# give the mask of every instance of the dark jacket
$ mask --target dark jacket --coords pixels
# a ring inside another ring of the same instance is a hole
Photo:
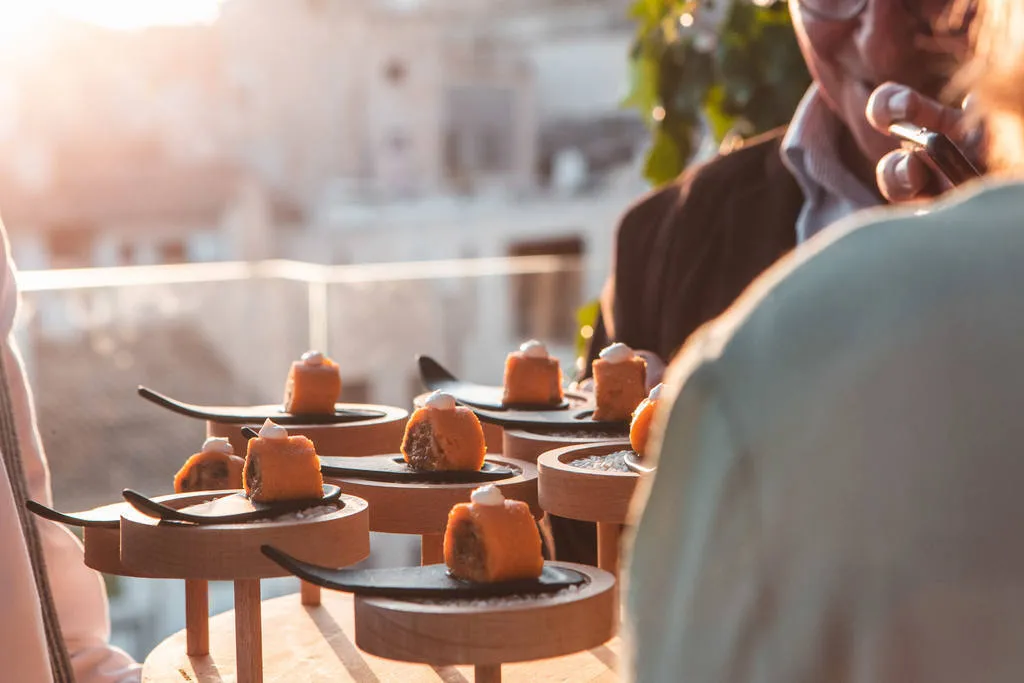
[[[627,211],[618,227],[611,284],[602,303],[602,314],[591,343],[590,360],[610,341],[620,341],[634,348],[652,351],[668,362],[693,331],[722,313],[759,274],[796,245],[795,225],[804,201],[802,192],[779,156],[783,129],[747,141],[741,147],[689,170],[674,182],[647,195]]]
[[[695,329],[721,314],[757,276],[796,245],[796,222],[804,201],[801,190],[781,159],[780,151],[783,129],[746,142],[743,146],[690,169],[676,181],[647,195],[626,212],[618,228],[613,272],[591,340],[587,368],[602,348],[612,341],[620,341],[632,347],[655,352],[667,363]],[[551,516],[550,521],[558,559],[592,564],[597,561],[595,525]]]

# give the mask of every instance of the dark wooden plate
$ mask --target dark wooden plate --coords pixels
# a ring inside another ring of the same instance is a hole
[[[130,489],[124,489],[123,495],[127,503],[143,514],[166,521],[183,522],[200,525],[241,523],[277,517],[284,514],[322,505],[338,503],[341,493],[340,487],[324,484],[324,495],[319,499],[275,502],[271,503],[256,503],[250,500],[243,491],[237,491],[194,505],[179,509],[168,506]]]
[[[460,403],[470,407],[494,410],[544,411],[565,410],[570,407],[569,400],[563,400],[560,404],[528,405],[505,405],[502,400],[504,391],[503,387],[477,384],[459,380],[430,356],[420,355],[417,359],[422,384],[430,391],[441,391],[452,396]],[[570,393],[566,395],[581,401],[586,401],[586,396]]]
[[[354,478],[378,481],[404,483],[467,483],[495,481],[518,476],[519,472],[502,464],[486,461],[479,471],[427,471],[414,469],[407,464],[401,455],[377,455],[379,456],[351,457],[320,456],[322,475],[338,478]]]
[[[334,590],[363,596],[386,597],[401,599],[469,599],[554,593],[570,587],[584,584],[589,580],[583,574],[571,569],[546,565],[539,579],[489,583],[476,583],[460,580],[449,575],[447,567],[442,564],[413,567],[375,569],[333,569],[303,562],[271,546],[262,546],[262,553],[291,573],[307,582]]]
[[[641,475],[653,473],[657,468],[643,465],[643,459],[634,451],[629,451],[624,457],[625,465],[631,470]]]
[[[182,402],[143,386],[138,386],[138,394],[145,399],[180,414],[195,418],[223,423],[236,424],[262,423],[268,418],[281,425],[310,425],[356,423],[386,417],[383,411],[371,409],[337,408],[333,415],[304,415],[287,413],[279,406],[268,405],[258,406],[204,406]]]

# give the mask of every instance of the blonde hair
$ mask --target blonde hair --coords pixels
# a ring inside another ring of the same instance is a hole
[[[974,26],[974,54],[972,60],[959,76],[959,86],[977,96],[980,113],[987,127],[989,164],[994,168],[1017,172],[1024,172],[1024,2],[1020,0],[981,0],[979,14]]]

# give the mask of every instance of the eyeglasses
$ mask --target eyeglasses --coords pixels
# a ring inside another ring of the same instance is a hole
[[[977,12],[977,0],[899,0],[909,17],[915,21],[917,33],[934,37],[958,37],[966,35]],[[798,0],[800,6],[819,20],[841,22],[850,21],[862,14],[869,0]]]

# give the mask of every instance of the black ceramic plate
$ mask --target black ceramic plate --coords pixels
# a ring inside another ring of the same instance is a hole
[[[503,387],[483,385],[462,381],[453,376],[450,372],[429,356],[419,355],[417,359],[422,384],[430,391],[442,391],[454,397],[458,402],[471,407],[494,410],[512,409],[525,411],[536,410],[564,410],[569,408],[569,401],[563,400],[559,405],[504,405],[502,401],[503,397]],[[581,401],[585,397],[580,396]]]
[[[591,419],[593,406],[584,408],[556,411],[521,411],[515,410],[493,411],[476,408],[471,408],[481,421],[505,427],[533,429],[548,431],[563,431],[588,433],[601,432],[616,434],[629,434],[629,422],[620,422],[598,421]]]
[[[131,489],[126,489],[122,492],[126,502],[143,514],[166,521],[183,522],[195,524],[225,524],[246,522],[277,517],[284,514],[322,505],[335,503],[340,499],[341,491],[339,487],[331,485],[324,485],[324,494],[322,498],[312,500],[288,501],[269,503],[255,503],[248,498],[243,491],[231,493],[194,505],[179,509],[173,508],[151,499]]]
[[[651,467],[644,465],[642,460],[638,454],[634,451],[629,451],[624,457],[625,465],[631,470],[639,474],[649,474],[655,471],[656,467]]]
[[[140,396],[156,404],[183,415],[200,419],[224,423],[243,424],[262,423],[268,418],[281,425],[308,425],[353,423],[382,418],[387,415],[383,411],[370,409],[337,408],[333,415],[297,415],[284,412],[279,406],[203,406],[182,402],[140,385],[137,390]]]
[[[121,515],[129,506],[125,503],[116,503],[84,511],[69,513],[60,512],[33,500],[29,500],[26,504],[27,509],[42,518],[71,526],[83,527],[118,528]]]
[[[294,575],[310,583],[326,588],[356,595],[402,599],[421,598],[466,599],[554,593],[569,587],[587,583],[587,577],[569,568],[546,565],[539,579],[489,583],[474,583],[450,577],[446,566],[442,564],[414,567],[375,569],[331,569],[300,561],[271,546],[264,546],[260,549],[269,558]]]
[[[322,474],[331,477],[402,483],[469,483],[494,481],[511,478],[518,475],[517,471],[509,467],[498,463],[486,461],[479,471],[422,471],[411,468],[401,455],[381,455],[362,457],[344,457],[320,456]]]

